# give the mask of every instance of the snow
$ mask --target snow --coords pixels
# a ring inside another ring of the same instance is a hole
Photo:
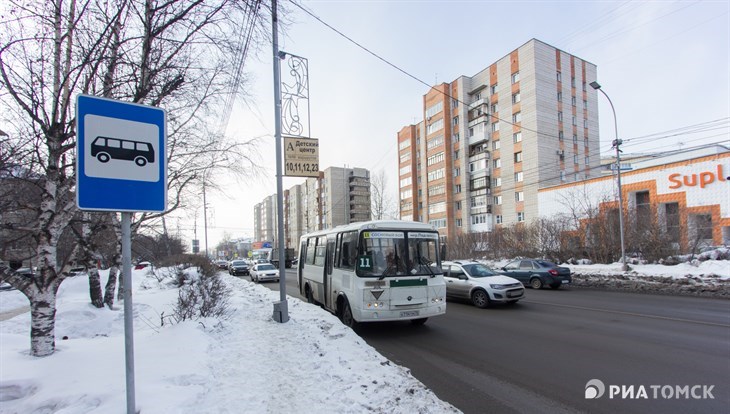
[[[397,413],[432,413],[459,412],[453,406],[440,400],[404,368],[389,361],[332,315],[319,307],[288,297],[290,320],[282,324],[272,320],[273,303],[279,300],[279,293],[243,279],[221,274],[232,291],[230,317],[224,320],[208,319],[161,325],[161,314],[170,315],[177,299],[177,289],[154,277],[145,269],[133,271],[135,389],[137,409],[144,413],[279,413],[285,412],[356,413],[367,411]],[[87,277],[78,276],[64,280],[59,289],[56,322],[56,352],[51,356],[40,358],[30,356],[30,313],[24,310],[28,300],[17,291],[0,291],[0,315],[22,314],[0,322],[0,413],[126,413],[124,329],[122,303],[114,309],[95,309],[89,302]],[[109,272],[102,271],[103,284]]]
[[[170,315],[177,299],[177,289],[144,270],[133,270],[136,406],[144,413],[358,413],[367,411],[397,413],[432,413],[459,412],[453,406],[440,400],[404,368],[383,357],[330,313],[294,298],[288,297],[290,320],[282,325],[272,319],[273,303],[279,300],[279,293],[257,284],[221,273],[232,292],[230,318],[222,320],[208,319],[161,325],[161,315]],[[30,317],[27,299],[17,291],[0,291],[0,324],[0,413],[126,413],[123,311],[121,303],[114,309],[97,309],[89,304],[87,277],[78,276],[65,280],[59,288],[56,324],[56,352],[49,357],[37,358],[29,356],[29,335]],[[673,278],[714,275],[722,279],[730,279],[730,260],[695,260],[673,266],[643,264],[631,265],[631,274],[638,276],[669,276]],[[608,265],[568,265],[573,272],[596,275],[619,275],[621,263]],[[494,267],[504,266],[505,262],[489,263]],[[103,283],[109,271],[102,271]]]

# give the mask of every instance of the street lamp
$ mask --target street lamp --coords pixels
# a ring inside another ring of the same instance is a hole
[[[605,96],[611,107],[613,113],[615,132],[615,138],[612,143],[613,146],[616,150],[616,162],[619,209],[620,244],[621,250],[622,271],[627,271],[628,267],[626,263],[625,247],[624,242],[623,208],[621,178],[620,147],[623,141],[618,138],[617,121],[615,109],[610,97],[601,89],[601,86],[598,82],[594,81],[589,84],[593,89],[597,90]]]

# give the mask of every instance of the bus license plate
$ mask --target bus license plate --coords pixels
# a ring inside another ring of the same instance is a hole
[[[419,311],[415,310],[413,311],[404,311],[400,312],[400,317],[410,317],[419,316]]]

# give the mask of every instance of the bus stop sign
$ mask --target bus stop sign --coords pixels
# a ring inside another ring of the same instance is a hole
[[[77,128],[77,161],[76,165],[77,185],[76,198],[78,208],[82,210],[130,212],[165,212],[167,199],[166,138],[166,112],[160,108],[80,94],[77,98],[76,116]]]

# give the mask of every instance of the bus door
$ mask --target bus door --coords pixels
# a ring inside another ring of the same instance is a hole
[[[325,266],[324,285],[324,292],[325,296],[324,301],[325,308],[329,309],[333,309],[331,288],[332,286],[332,277],[333,265],[335,258],[335,238],[331,238],[327,240],[327,254]]]

